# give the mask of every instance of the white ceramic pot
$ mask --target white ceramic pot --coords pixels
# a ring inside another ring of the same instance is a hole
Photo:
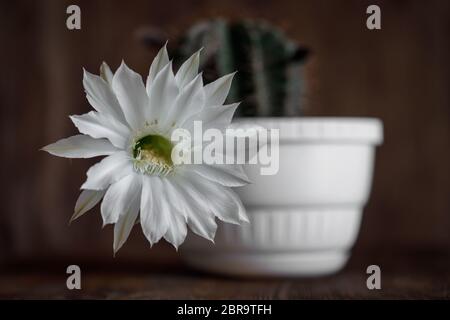
[[[245,124],[252,123],[271,129],[278,128],[280,133],[279,160],[279,172],[272,176],[262,176],[257,165],[249,165],[245,167],[252,184],[236,189],[246,207],[251,223],[238,226],[220,223],[215,240],[215,245],[194,235],[188,238],[181,251],[183,260],[193,267],[207,271],[236,275],[279,275],[310,276],[330,274],[338,271],[345,265],[358,234],[363,208],[369,196],[373,171],[375,146],[382,143],[382,123],[378,119],[368,118],[255,118],[239,120]]]

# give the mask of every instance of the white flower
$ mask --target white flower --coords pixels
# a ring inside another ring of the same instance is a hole
[[[249,183],[240,165],[175,165],[171,160],[172,143],[170,139],[172,131],[177,128],[192,129],[193,121],[201,120],[204,127],[223,129],[228,126],[238,104],[223,105],[231,84],[233,74],[227,75],[203,87],[202,75],[198,73],[199,51],[183,64],[174,76],[165,46],[152,62],[145,86],[140,75],[128,68],[123,61],[114,75],[105,62],[100,68],[100,77],[84,71],[83,83],[88,101],[95,110],[82,115],[75,115],[70,117],[81,134],[60,140],[42,149],[56,156],[71,158],[89,158],[99,156],[107,156],[87,171],[87,179],[81,187],[82,191],[77,201],[71,221],[75,220],[101,201],[101,213],[104,225],[114,223],[114,254],[123,245],[135,224],[140,221],[143,232],[151,245],[163,238],[177,248],[185,239],[188,225],[194,233],[213,241],[217,227],[215,217],[226,222],[238,224],[243,221],[248,221],[244,208],[239,198],[230,188]]]

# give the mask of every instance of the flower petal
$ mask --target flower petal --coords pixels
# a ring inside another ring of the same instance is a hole
[[[68,158],[90,158],[98,156],[110,155],[120,150],[111,144],[108,140],[104,139],[95,139],[89,136],[80,134],[79,135],[75,135],[68,138],[62,139],[52,144],[50,144],[42,148],[42,150],[56,156]]]
[[[125,151],[120,151],[103,159],[99,162],[91,167],[87,172],[87,178],[86,182],[82,185],[81,189],[100,190],[107,189],[109,185],[134,172],[133,169],[130,157]]]
[[[186,222],[180,214],[172,214],[170,217],[170,221],[168,229],[165,235],[164,234],[164,239],[170,243],[178,250],[178,248],[184,241],[187,235],[187,224]]]
[[[106,82],[110,85],[112,84],[112,80],[114,75],[110,68],[106,62],[102,62],[101,66],[100,67],[100,77]]]
[[[140,205],[140,195],[137,195],[131,202],[128,210],[120,215],[118,220],[114,227],[114,242],[113,244],[114,256],[120,248],[121,248],[128,238],[134,225],[136,224],[136,220],[138,216]],[[136,179],[139,180],[139,178]]]
[[[185,208],[188,219],[188,224],[191,230],[198,235],[207,239],[213,242],[217,227],[214,215],[205,201],[204,196],[197,191],[189,180],[180,175],[172,178],[171,182],[180,198],[185,204]]]
[[[231,190],[227,187],[224,187],[216,183],[211,182],[207,180],[192,176],[190,179],[195,187],[205,198],[211,210],[219,219],[228,223],[240,224],[242,217],[246,218],[245,210],[239,198],[230,194]]]
[[[230,124],[237,107],[239,106],[239,103],[235,103],[228,105],[216,106],[204,108],[198,113],[188,118],[181,126],[182,128],[186,129],[191,132],[193,132],[194,125],[194,121],[201,121],[203,131],[212,128],[220,130],[225,130]]]
[[[200,164],[191,164],[184,166],[184,170],[193,172],[204,178],[213,182],[218,183],[224,186],[231,187],[243,186],[250,183],[248,178],[241,165],[229,164],[212,165]]]
[[[141,180],[139,175],[133,173],[126,176],[111,185],[106,192],[101,205],[101,212],[103,220],[103,225],[114,223],[117,223],[121,215],[126,214],[134,200],[141,192]],[[133,221],[134,224],[135,219]]]
[[[75,220],[94,207],[103,197],[106,191],[107,190],[102,190],[98,191],[94,190],[83,190],[77,200],[75,207],[74,213],[71,218],[69,223],[70,223]]]
[[[236,72],[229,74],[222,77],[213,82],[210,83],[204,87],[206,99],[205,106],[213,106],[222,105],[225,101],[228,94],[231,86],[232,80]]]
[[[189,83],[197,76],[199,64],[200,56],[201,49],[195,53],[187,60],[182,64],[177,73],[175,77],[176,81],[177,84],[180,89],[187,85]]]
[[[176,84],[172,69],[172,64],[170,61],[157,75],[154,80],[151,86],[149,98],[150,103],[150,107],[147,106],[145,114],[145,119],[151,121],[155,120],[159,120],[162,113],[167,113],[175,100],[175,98],[178,94],[178,88]]]
[[[123,124],[126,124],[124,116],[119,103],[110,85],[105,80],[98,76],[90,73],[84,69],[83,78],[83,84],[86,94],[87,99],[93,108],[99,112],[105,115],[110,115]]]
[[[188,214],[186,210],[186,202],[183,197],[183,195],[179,193],[176,186],[173,181],[173,177],[167,177],[163,180],[165,191],[170,201],[174,211],[180,214],[181,214],[186,223],[188,219]]]
[[[133,128],[138,129],[142,124],[144,120],[143,118],[144,112],[148,107],[148,97],[141,76],[132,70],[122,61],[122,62],[119,68],[116,72],[113,78],[112,87],[117,97],[124,115],[129,125]]]
[[[249,223],[250,221],[247,214],[246,210],[241,200],[237,194],[230,188],[224,188],[224,193],[228,195],[236,204],[238,207],[238,215],[241,222],[244,222]]]
[[[175,123],[176,124],[182,124],[188,118],[199,112],[203,107],[205,99],[203,88],[203,84],[202,75],[200,74],[187,85],[183,88],[176,98],[174,103],[168,111],[167,113],[162,113],[162,119],[164,126],[170,126]]]
[[[72,115],[70,118],[79,131],[79,132],[90,136],[93,138],[107,138],[112,144],[118,148],[123,149],[126,147],[130,133],[129,128],[115,120],[111,117],[107,117],[97,112],[92,111],[82,115]]]
[[[141,210],[140,218],[141,226],[144,234],[151,245],[159,241],[166,233],[169,227],[169,221],[170,207],[165,195],[161,180],[158,176],[144,176],[142,178]]]
[[[169,63],[169,59],[167,49],[167,41],[166,43],[159,51],[152,63],[149,72],[149,74],[146,81],[146,89],[149,96],[150,96],[150,89],[151,85],[159,72]]]
[[[186,237],[187,233],[187,216],[185,215],[184,204],[180,202],[180,200],[173,186],[168,179],[162,179],[163,187],[167,195],[167,199],[171,208],[169,216],[169,226],[164,238],[170,243],[177,249],[184,241]]]

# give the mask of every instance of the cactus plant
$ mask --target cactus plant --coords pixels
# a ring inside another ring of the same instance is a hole
[[[303,106],[302,102],[304,95],[304,62],[307,55],[307,50],[299,46],[289,39],[279,30],[263,22],[249,21],[248,20],[232,22],[219,19],[199,23],[190,28],[177,43],[174,49],[175,65],[184,60],[201,47],[203,47],[200,69],[204,71],[205,83],[219,76],[238,71],[233,82],[228,98],[229,102],[243,101],[238,109],[238,116],[297,116],[301,114]]]

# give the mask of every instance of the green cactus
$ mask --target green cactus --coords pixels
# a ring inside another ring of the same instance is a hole
[[[227,102],[243,101],[237,111],[237,116],[298,116],[302,114],[304,91],[304,72],[303,68],[307,51],[288,39],[277,29],[265,23],[250,21],[228,22],[224,20],[212,20],[195,25],[187,31],[174,48],[174,64],[178,65],[201,47],[203,47],[200,69],[204,72],[205,84],[218,77],[238,70],[233,82]]]

